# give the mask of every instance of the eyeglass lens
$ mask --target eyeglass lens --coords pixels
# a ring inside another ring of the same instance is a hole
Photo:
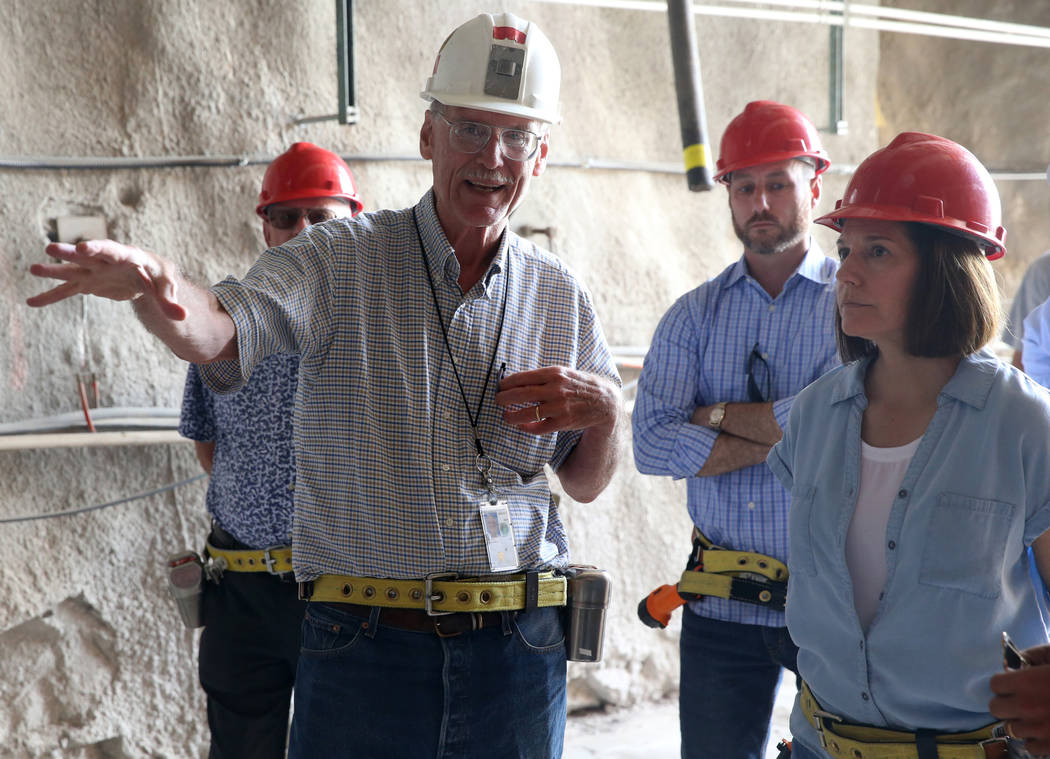
[[[771,394],[771,369],[756,343],[749,355],[746,368],[748,396],[751,402],[766,402],[770,400]],[[761,387],[756,380],[756,363],[761,365],[758,372],[762,381]]]
[[[526,130],[500,128],[478,122],[462,121],[452,122],[439,113],[440,117],[450,126],[450,142],[453,148],[464,153],[476,153],[484,149],[491,139],[493,130],[497,130],[499,143],[503,155],[510,160],[521,161],[527,160],[535,154],[539,144],[539,136]]]
[[[313,208],[307,209],[282,207],[266,208],[266,215],[269,222],[273,227],[283,230],[291,228],[297,224],[302,216],[306,216],[310,225],[319,224],[335,218],[335,213],[329,209],[323,208]]]

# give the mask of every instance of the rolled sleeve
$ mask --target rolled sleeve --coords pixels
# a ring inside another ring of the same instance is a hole
[[[683,297],[670,309],[657,328],[640,377],[632,421],[634,456],[637,469],[643,473],[683,478],[696,475],[706,462],[717,438],[716,431],[695,425],[690,422],[693,411],[704,403],[699,397],[699,347],[696,343],[702,333],[696,326],[688,311],[687,302]]]

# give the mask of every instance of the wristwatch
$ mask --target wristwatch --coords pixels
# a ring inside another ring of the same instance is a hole
[[[716,430],[721,430],[724,419],[725,418],[727,402],[723,401],[718,403],[713,406],[710,412],[707,424],[710,427]]]

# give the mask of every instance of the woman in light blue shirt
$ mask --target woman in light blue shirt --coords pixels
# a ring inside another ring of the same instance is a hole
[[[798,665],[805,684],[791,717],[794,759],[882,756],[931,757],[1005,756],[1007,723],[998,725],[989,710],[991,676],[1002,669],[1001,634],[1006,631],[1024,648],[1048,643],[1047,629],[1028,570],[1027,547],[1033,545],[1044,581],[1050,572],[1050,393],[983,348],[999,331],[998,290],[989,262],[1005,253],[999,196],[989,174],[971,153],[948,139],[906,132],[862,162],[835,211],[817,221],[840,230],[836,333],[844,366],[823,376],[798,395],[782,439],[769,454],[768,463],[792,494],[787,625],[799,650]]]

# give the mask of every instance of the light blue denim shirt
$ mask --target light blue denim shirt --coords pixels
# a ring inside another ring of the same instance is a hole
[[[771,451],[767,463],[792,493],[787,624],[799,649],[799,671],[822,706],[852,722],[911,730],[968,731],[995,721],[988,711],[990,676],[1003,668],[999,634],[1006,630],[1022,648],[1048,642],[1028,568],[1026,546],[1050,527],[1050,394],[1020,372],[984,352],[964,358],[938,397],[938,407],[906,472],[891,511],[885,538],[888,575],[880,605],[866,635],[856,615],[844,544],[858,493],[862,415],[867,406],[863,380],[870,360],[857,361],[831,372],[797,395],[783,438]],[[792,734],[814,750],[820,740],[796,706],[791,719]]]
[[[748,402],[746,366],[755,345],[765,357],[765,366],[754,367],[762,383],[768,366],[773,412],[779,425],[784,425],[797,392],[838,363],[833,330],[836,260],[826,257],[814,241],[798,268],[774,299],[751,276],[743,257],[714,278],[681,297],[660,320],[644,363],[632,418],[635,463],[640,473],[687,478],[687,507],[692,520],[713,542],[727,548],[755,551],[786,560],[788,547],[787,522],[789,495],[763,463],[712,477],[694,476],[704,466],[719,432],[689,422],[695,408],[723,401]],[[710,597],[689,605],[699,615],[726,621],[775,627],[785,625],[783,612],[736,601]]]

